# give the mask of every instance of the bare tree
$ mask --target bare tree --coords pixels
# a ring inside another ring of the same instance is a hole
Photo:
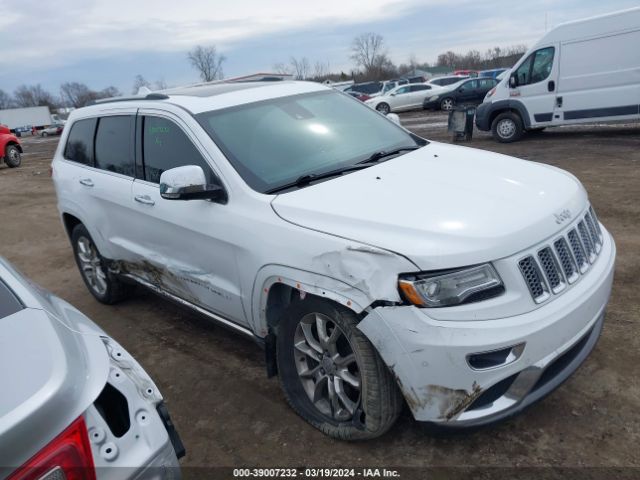
[[[358,36],[352,41],[351,52],[351,59],[355,62],[357,66],[361,68],[366,72],[376,69],[386,55],[384,48],[384,40],[381,35],[369,32],[370,33],[364,33]]]
[[[293,70],[293,73],[296,80],[306,80],[310,73],[311,66],[309,61],[306,56],[299,59],[292,56],[290,59],[290,64]]]
[[[0,89],[0,109],[4,109],[11,108],[14,104],[12,99],[11,96],[4,91]]]
[[[291,74],[291,70],[289,66],[282,62],[281,62],[274,64],[272,67],[273,71],[278,74],[285,75]]]
[[[154,85],[157,90],[164,90],[168,88],[168,86],[164,78],[160,78],[154,82]]]
[[[79,108],[87,105],[95,99],[95,93],[90,90],[87,85],[76,82],[66,82],[61,85],[60,89],[62,104],[71,107]]]
[[[317,81],[321,81],[326,79],[331,75],[329,62],[316,61],[314,65],[313,75],[312,78]]]
[[[97,99],[115,97],[121,95],[120,91],[116,88],[112,86],[106,88],[100,91],[91,90],[87,85],[76,82],[65,82],[60,86],[61,94],[61,102],[64,106],[79,108],[90,104]]]
[[[146,80],[141,74],[139,74],[135,76],[133,85],[132,90],[132,95],[136,95],[141,87],[145,87],[149,88],[151,87],[151,83]]]
[[[205,47],[198,45],[188,53],[187,57],[192,66],[198,71],[201,78],[204,82],[208,82],[223,78],[222,64],[227,58],[223,55],[218,53],[215,45],[205,46]]]
[[[117,88],[113,86],[110,86],[96,93],[96,99],[105,98],[110,98],[115,97],[122,96],[122,94]]]
[[[47,106],[52,109],[56,107],[56,102],[53,96],[38,84],[29,86],[25,85],[22,85],[17,88],[14,93],[14,101],[16,106],[19,107]]]

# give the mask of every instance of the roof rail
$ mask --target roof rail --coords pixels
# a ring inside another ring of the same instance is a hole
[[[145,95],[138,95],[130,96],[114,97],[95,100],[89,104],[91,105],[108,103],[117,102],[121,102],[139,100],[164,100],[169,99],[168,95],[161,93],[150,93]]]

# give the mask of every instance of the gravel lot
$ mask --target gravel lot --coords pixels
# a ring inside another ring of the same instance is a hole
[[[23,167],[13,170],[0,165],[0,205],[1,213],[0,253],[35,281],[78,307],[113,336],[139,360],[159,385],[188,451],[183,466],[489,466],[640,466],[640,387],[638,361],[640,349],[640,296],[637,289],[640,270],[640,126],[633,125],[565,127],[531,135],[516,144],[501,145],[480,133],[467,145],[558,166],[572,172],[584,183],[601,221],[613,232],[618,248],[616,279],[602,338],[593,354],[572,378],[548,398],[515,419],[484,430],[444,438],[431,436],[415,423],[406,409],[398,424],[383,438],[365,443],[342,443],[329,439],[298,418],[286,404],[276,379],[266,379],[262,351],[248,340],[217,327],[154,296],[144,293],[115,307],[101,305],[92,298],[82,282],[73,260],[71,248],[58,216],[54,191],[48,169],[58,138],[24,138]],[[448,142],[445,114],[418,112],[402,115],[404,125],[427,138]]]

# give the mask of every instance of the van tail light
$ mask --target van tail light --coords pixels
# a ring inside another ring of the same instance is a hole
[[[79,417],[59,435],[10,475],[6,480],[56,480],[60,479],[73,480],[96,480],[95,468],[84,417]]]

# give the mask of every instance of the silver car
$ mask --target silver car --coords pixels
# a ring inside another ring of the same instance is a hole
[[[99,479],[181,479],[178,460],[184,453],[184,448],[168,414],[161,395],[153,381],[133,357],[94,323],[68,303],[33,284],[0,257],[0,478],[53,480],[66,478]]]

